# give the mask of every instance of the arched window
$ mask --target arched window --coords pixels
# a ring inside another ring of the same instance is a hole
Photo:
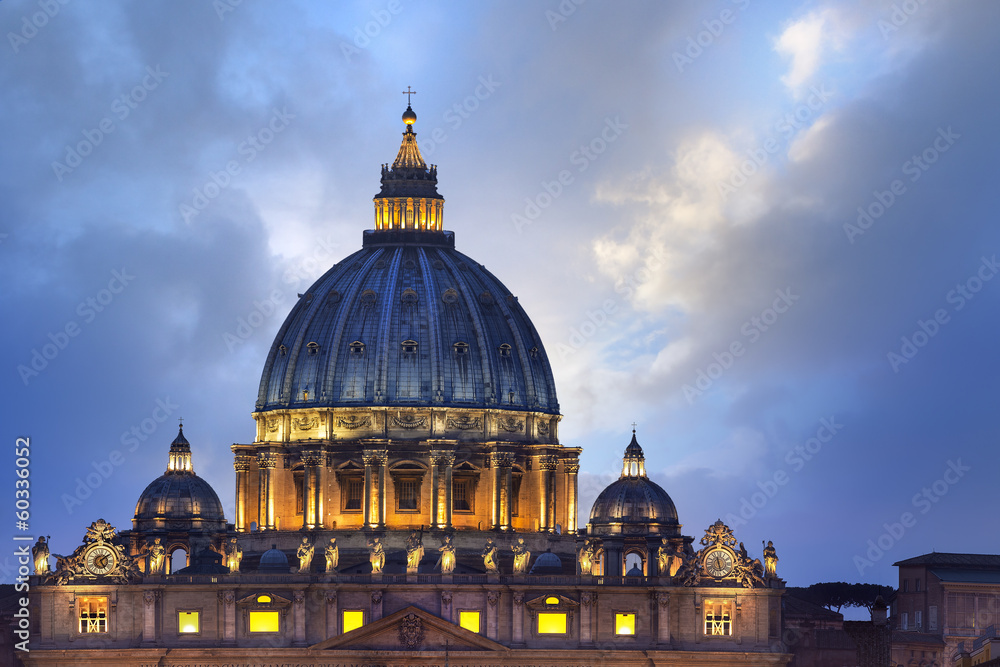
[[[318,354],[320,347],[318,343],[314,342],[311,342],[307,344],[308,355],[312,356]]]
[[[171,552],[170,565],[170,573],[175,573],[188,566],[188,555],[185,549],[181,548],[178,548]]]

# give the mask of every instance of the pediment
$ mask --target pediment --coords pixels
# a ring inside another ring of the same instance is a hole
[[[411,652],[417,650],[440,651],[450,650],[469,651],[505,651],[506,647],[477,633],[472,632],[414,606],[409,606],[390,615],[347,633],[325,640],[310,647],[319,650],[373,650]]]

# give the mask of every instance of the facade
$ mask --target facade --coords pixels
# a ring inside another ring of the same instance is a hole
[[[987,655],[989,651],[980,651],[984,633],[992,634],[1000,613],[1000,555],[930,553],[894,563],[899,569],[899,588],[892,605],[893,645],[893,662],[897,665],[953,665],[964,654],[974,651]]]
[[[720,520],[697,538],[683,535],[676,507],[666,491],[647,478],[643,451],[634,433],[624,450],[621,477],[599,494],[586,527],[577,527],[579,449],[559,442],[559,408],[552,374],[541,339],[514,295],[484,267],[455,249],[455,234],[444,230],[436,167],[426,165],[417,146],[413,110],[407,107],[402,144],[394,163],[382,167],[380,192],[375,196],[375,229],[364,232],[362,249],[335,265],[299,298],[278,333],[266,359],[254,412],[256,439],[232,446],[236,476],[236,514],[228,524],[214,490],[196,474],[190,445],[182,430],[171,444],[166,472],[142,492],[129,530],[120,531],[102,519],[92,523],[74,554],[51,561],[46,544],[36,544],[31,600],[32,642],[27,665],[356,665],[360,664],[539,665],[788,665],[781,643],[783,586],[772,544],[756,559]]]

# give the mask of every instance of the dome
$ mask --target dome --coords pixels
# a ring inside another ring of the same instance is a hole
[[[558,414],[558,403],[551,369],[538,333],[515,296],[480,263],[455,250],[454,233],[442,230],[443,198],[437,192],[436,166],[427,166],[418,149],[412,126],[408,123],[396,161],[382,167],[381,191],[374,198],[376,212],[375,229],[364,232],[363,247],[333,267],[301,295],[273,340],[262,374],[255,411],[315,408],[348,408],[374,405],[400,407],[454,407],[474,409],[498,409]]]
[[[271,549],[264,552],[261,556],[258,568],[259,571],[274,571],[287,572],[289,568],[289,563],[286,554],[277,548],[275,543]]]
[[[562,561],[558,556],[550,551],[545,551],[538,556],[533,564],[529,574],[560,574],[562,571]]]
[[[626,450],[623,459],[623,470],[620,479],[605,488],[600,494],[593,505],[590,516],[590,525],[600,532],[600,527],[612,527],[627,524],[635,525],[666,524],[671,525],[679,529],[677,512],[674,503],[665,490],[650,480],[646,475],[642,450],[633,431],[633,437]]]
[[[149,484],[139,497],[132,526],[138,531],[144,532],[162,529],[174,529],[216,531],[225,531],[226,523],[222,504],[213,488],[194,473],[191,463],[190,446],[181,429],[171,446],[167,472]]]

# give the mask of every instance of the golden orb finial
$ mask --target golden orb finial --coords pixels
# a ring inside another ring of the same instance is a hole
[[[402,115],[402,120],[406,125],[411,126],[415,123],[416,119],[416,114],[409,105]]]

